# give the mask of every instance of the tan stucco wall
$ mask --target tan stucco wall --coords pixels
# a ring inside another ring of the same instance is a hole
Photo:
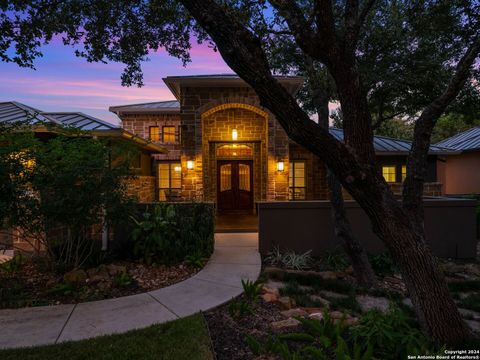
[[[447,195],[477,193],[480,193],[480,152],[472,152],[470,153],[465,153],[457,155],[448,156],[446,159],[444,175],[445,192]]]

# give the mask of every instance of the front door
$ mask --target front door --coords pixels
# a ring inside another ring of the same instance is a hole
[[[217,201],[219,210],[251,210],[253,207],[253,184],[252,161],[246,160],[237,160],[233,161],[229,160],[218,161],[217,174]]]

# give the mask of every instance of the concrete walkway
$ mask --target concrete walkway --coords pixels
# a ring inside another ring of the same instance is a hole
[[[258,235],[254,233],[225,233],[215,235],[215,250],[211,258],[204,268],[194,276],[177,284],[151,292],[118,298],[77,304],[16,309],[0,310],[0,348],[10,348],[32,346],[84,339],[146,327],[151,325],[170,321],[219,306],[242,293],[241,279],[257,280],[261,267],[261,261],[258,252]]]

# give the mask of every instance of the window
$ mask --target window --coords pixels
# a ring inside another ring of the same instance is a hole
[[[157,126],[153,126],[149,127],[149,137],[150,141],[155,142],[159,142],[160,140],[160,136],[159,127]]]
[[[382,166],[382,174],[386,182],[392,183],[396,182],[396,166],[394,165],[384,165],[386,166]]]
[[[178,195],[181,188],[181,162],[160,162],[158,165],[159,193],[159,201],[163,201],[172,200],[174,196]]]
[[[402,182],[404,181],[407,175],[407,172],[406,165],[402,165],[401,172],[401,178]]]
[[[175,126],[164,126],[162,130],[163,134],[163,142],[166,143],[171,143],[175,142]]]
[[[289,200],[303,200],[306,198],[305,185],[305,161],[291,161],[289,165]]]

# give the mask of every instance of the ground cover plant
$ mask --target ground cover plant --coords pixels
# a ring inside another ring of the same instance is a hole
[[[207,360],[214,359],[211,349],[208,331],[203,316],[199,314],[165,324],[152,326],[145,329],[132,331],[122,334],[100,337],[89,340],[70,342],[53,345],[30,348],[10,350],[0,350],[0,358],[7,360],[21,359],[30,360],[61,360],[65,359],[74,360],[105,360],[109,359],[121,360],[140,359],[165,360],[178,359]]]

